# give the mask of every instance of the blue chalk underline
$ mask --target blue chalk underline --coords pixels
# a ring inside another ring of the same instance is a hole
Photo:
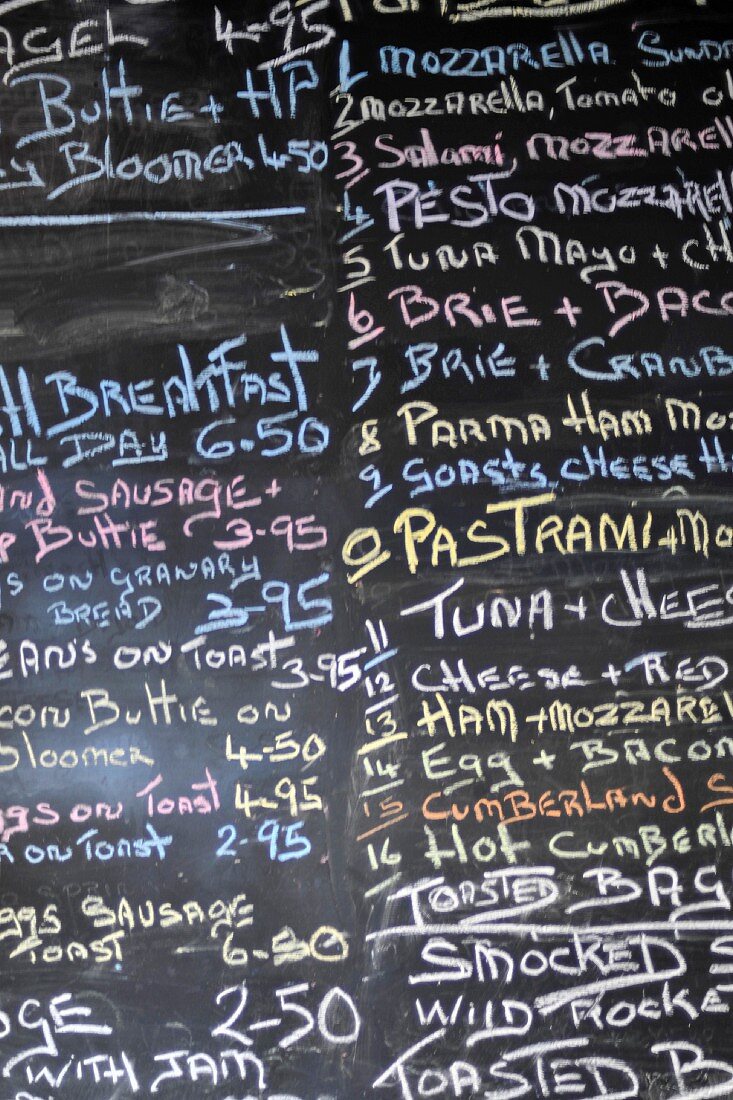
[[[136,222],[216,222],[250,220],[258,218],[272,218],[304,214],[307,208],[300,206],[241,210],[195,211],[143,211],[113,212],[102,214],[32,215],[0,216],[0,228],[43,228],[68,227]]]

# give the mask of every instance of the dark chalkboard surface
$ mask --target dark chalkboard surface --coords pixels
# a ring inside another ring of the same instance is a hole
[[[0,19],[0,1100],[360,1100],[733,1097],[733,573],[733,277],[733,13],[727,1],[505,0],[4,0]]]

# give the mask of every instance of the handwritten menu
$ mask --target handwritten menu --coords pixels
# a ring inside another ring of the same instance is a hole
[[[0,29],[0,1100],[304,1100],[733,1098],[733,389],[733,12],[727,0],[439,0],[2,0]]]

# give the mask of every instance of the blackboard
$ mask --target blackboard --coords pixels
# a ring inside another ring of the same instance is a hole
[[[3,0],[0,20],[0,1100],[281,1100],[594,1098],[673,1100],[733,1097],[733,573],[733,325],[733,12],[727,0],[218,0]]]

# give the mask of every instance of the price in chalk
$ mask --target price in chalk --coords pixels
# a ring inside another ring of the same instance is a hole
[[[256,841],[266,846],[269,859],[278,862],[285,862],[306,857],[310,854],[312,847],[310,840],[301,834],[305,822],[297,821],[282,825],[274,819],[266,819],[260,826],[256,835]],[[235,825],[227,824],[218,829],[217,836],[221,843],[216,851],[216,858],[237,858],[240,854],[239,850],[249,843],[248,837],[240,837]]]

